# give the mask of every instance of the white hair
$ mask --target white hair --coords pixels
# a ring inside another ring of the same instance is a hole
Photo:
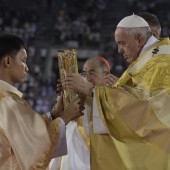
[[[150,27],[137,27],[133,28],[123,28],[127,33],[128,34],[132,36],[134,36],[135,39],[136,37],[136,36],[140,35],[146,39],[144,40],[147,40],[151,37],[152,33]]]

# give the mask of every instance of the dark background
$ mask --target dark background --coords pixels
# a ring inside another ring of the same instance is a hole
[[[169,10],[170,4],[170,0],[21,0],[0,0],[0,32],[16,34],[22,38],[27,43],[28,61],[30,72],[25,82],[21,85],[16,85],[24,94],[31,106],[40,113],[48,112],[56,96],[55,90],[56,86],[56,81],[59,77],[58,70],[57,49],[77,49],[77,54],[79,66],[79,71],[81,72],[84,61],[88,58],[100,55],[108,59],[111,65],[112,73],[119,77],[127,67],[127,63],[123,59],[117,52],[117,48],[113,38],[115,28],[119,21],[124,17],[131,14],[146,11],[153,13],[158,17],[162,27],[162,37],[166,37],[170,35],[170,14]]]

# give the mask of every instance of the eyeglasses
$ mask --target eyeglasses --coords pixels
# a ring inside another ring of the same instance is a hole
[[[86,77],[93,78],[99,74],[102,73],[107,73],[105,74],[109,73],[105,71],[101,72],[90,71],[88,72],[83,72],[82,71],[81,76]]]
[[[80,74],[84,77],[87,77],[92,78],[97,75],[97,73],[93,71],[89,71],[91,72],[83,72]]]

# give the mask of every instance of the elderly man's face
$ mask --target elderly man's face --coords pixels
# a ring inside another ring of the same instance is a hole
[[[115,40],[118,46],[118,52],[122,54],[124,58],[125,59],[126,59],[128,63],[133,63],[131,62],[135,61],[139,54],[141,50],[140,39],[139,37],[139,40],[137,36],[136,39],[134,36],[130,35],[126,32],[124,28],[120,28],[118,27],[115,32]]]
[[[106,72],[103,72],[98,62],[96,61],[98,60],[88,60],[90,61],[86,61],[83,67],[83,71],[82,75],[90,82],[94,85],[104,85],[106,84],[105,79],[105,78],[107,74]]]

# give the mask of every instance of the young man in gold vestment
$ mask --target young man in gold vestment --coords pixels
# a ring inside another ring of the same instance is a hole
[[[69,122],[66,132],[67,142],[68,154],[62,157],[60,161],[59,158],[57,158],[53,159],[50,164],[49,169],[52,170],[59,170],[57,169],[64,170],[89,170],[91,169],[90,164],[90,146],[89,131],[91,111],[92,102],[92,98],[90,97],[86,97],[84,114],[83,116],[74,121]],[[91,85],[92,86],[99,85],[97,86],[106,85],[105,78],[110,72],[110,65],[108,61],[104,58],[100,56],[93,58],[87,60],[84,65],[83,68],[82,74],[78,76],[86,79]]]
[[[68,106],[63,112],[59,104],[62,102],[60,97],[59,102],[55,110],[52,110],[52,113],[49,112],[47,115],[41,116],[29,107],[28,103],[22,98],[22,93],[14,87],[14,83],[21,83],[24,79],[28,71],[28,68],[26,64],[27,56],[25,44],[20,38],[14,35],[2,34],[0,37],[0,118],[0,170],[45,170],[53,157],[56,157],[59,151],[58,148],[62,146],[57,145],[62,142],[66,143],[65,138],[65,124],[81,115],[82,110],[80,107],[79,101],[76,101]],[[61,111],[64,113],[59,117]],[[67,148],[64,144],[63,147]]]
[[[130,65],[121,77],[114,83],[110,86],[97,86],[94,88],[90,87],[84,80],[83,86],[77,86],[75,82],[82,81],[78,76],[74,74],[67,77],[65,81],[68,88],[73,89],[90,96],[93,96],[93,123],[91,131],[91,170],[103,170],[107,169],[122,170],[170,170],[170,104],[170,42],[169,38],[164,38],[159,40],[154,37],[148,24],[144,19],[136,15],[132,15],[124,18],[117,25],[115,32],[115,40],[117,44],[119,54],[120,52]],[[110,138],[105,142],[103,138],[107,134]],[[96,138],[96,134],[101,137]]]

